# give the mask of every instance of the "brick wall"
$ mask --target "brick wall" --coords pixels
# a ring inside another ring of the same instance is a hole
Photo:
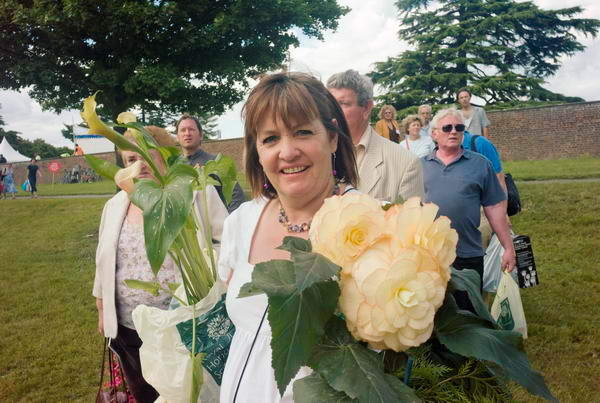
[[[488,112],[488,116],[491,122],[491,132],[492,140],[498,149],[503,160],[520,160],[553,159],[586,155],[600,157],[600,101]],[[239,171],[243,170],[243,139],[239,138],[203,142],[203,149],[212,154],[222,153],[233,158]],[[83,167],[88,167],[84,158],[80,156],[42,160],[38,162],[43,176],[39,183],[51,183],[52,175],[46,168],[51,161],[58,161],[61,165],[61,172],[55,174],[55,183],[61,183],[63,176],[63,169],[71,169],[76,163]],[[26,167],[30,162],[14,163],[16,184],[20,184],[26,179]],[[103,153],[94,156],[115,162],[115,153]]]
[[[38,179],[38,184],[47,184],[52,183],[52,173],[47,168],[49,163],[56,161],[61,165],[60,171],[54,174],[54,183],[62,183],[64,170],[66,169],[71,170],[77,163],[82,168],[89,168],[88,164],[83,156],[70,156],[72,157],[49,159],[43,159],[37,162],[43,178]],[[21,185],[27,177],[27,170],[26,168],[31,162],[22,162],[20,163],[13,163],[15,181],[17,185]],[[115,152],[109,153],[94,154],[94,156],[115,163]]]
[[[503,160],[527,160],[550,159],[588,155],[600,157],[600,101],[588,102],[529,108],[488,112],[488,116],[491,122],[490,132],[492,140],[498,149]]]

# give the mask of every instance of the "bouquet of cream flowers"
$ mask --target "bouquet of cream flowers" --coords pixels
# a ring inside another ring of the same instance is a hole
[[[251,282],[241,288],[240,297],[264,293],[268,296],[268,319],[272,329],[272,364],[279,390],[282,394],[301,366],[308,366],[314,371],[311,375],[294,382],[294,402],[421,402],[418,393],[399,378],[397,368],[386,368],[386,354],[405,357],[394,362],[410,363],[411,351],[427,343],[441,344],[447,354],[463,360],[469,358],[494,363],[489,372],[514,379],[534,394],[553,400],[541,376],[530,368],[519,334],[501,330],[490,316],[481,298],[477,273],[468,270],[456,271],[450,267],[456,256],[457,234],[447,217],[437,217],[438,207],[431,203],[422,204],[418,197],[401,204],[382,207],[380,202],[367,195],[355,193],[327,198],[313,219],[308,240],[287,236],[280,248],[290,252],[291,260],[275,260],[255,265]],[[452,295],[453,291],[467,291],[478,314],[459,310]]]

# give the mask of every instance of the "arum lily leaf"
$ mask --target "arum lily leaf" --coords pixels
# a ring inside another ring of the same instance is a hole
[[[406,386],[397,385],[400,380],[384,373],[383,363],[378,354],[353,340],[346,328],[344,321],[339,318],[333,317],[327,327],[327,333],[322,343],[318,345],[313,356],[310,361],[310,366],[322,376],[324,380],[336,390],[343,392],[350,397],[364,403],[411,402],[421,402],[413,390]]]
[[[122,168],[108,161],[86,154],[84,156],[87,162],[94,171],[100,175],[106,178],[114,181],[114,177],[117,172]]]
[[[531,368],[526,354],[523,349],[522,337],[519,333],[498,329],[487,320],[465,311],[459,310],[452,295],[448,294],[443,305],[437,312],[435,322],[436,335],[440,342],[454,352],[466,357],[471,357],[481,360],[491,361],[501,367],[508,376],[523,386],[531,393],[552,401],[557,401],[546,385],[542,376]]]
[[[230,204],[232,200],[234,187],[237,182],[237,174],[235,164],[232,158],[218,154],[215,160],[208,161],[204,166],[204,174],[207,178],[212,174],[218,176],[222,190],[224,196],[227,204]]]
[[[470,300],[478,315],[494,324],[496,323],[490,314],[486,305],[482,298],[480,288],[481,277],[479,275],[476,271],[467,269],[463,270],[457,270],[452,267],[451,274],[451,278],[448,285],[448,290],[451,292],[455,290],[464,291],[468,293]]]
[[[312,403],[316,402],[323,403],[349,403],[357,401],[344,393],[334,390],[317,372],[295,381],[293,387],[294,403]]]
[[[167,177],[164,187],[151,180],[144,179],[139,181],[136,185],[135,191],[131,197],[132,202],[143,210],[144,230],[146,250],[149,262],[155,275],[157,274],[173,242],[183,227],[190,212],[192,204],[192,177],[185,175],[171,176]]]
[[[160,286],[157,282],[148,281],[134,280],[124,280],[124,282],[129,288],[142,290],[147,292],[154,296],[159,296]]]

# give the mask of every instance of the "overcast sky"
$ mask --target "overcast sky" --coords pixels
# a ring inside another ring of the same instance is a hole
[[[292,70],[312,73],[324,81],[333,73],[351,68],[363,73],[371,71],[375,62],[384,61],[388,57],[397,55],[405,49],[405,45],[396,38],[399,25],[394,0],[338,0],[340,4],[350,7],[351,11],[339,21],[339,26],[337,32],[326,32],[324,41],[303,38],[300,47],[291,50]],[[0,113],[6,124],[4,129],[19,131],[22,137],[29,139],[42,138],[49,143],[59,146],[72,146],[60,133],[63,123],[80,122],[79,113],[75,111],[64,112],[59,115],[49,112],[43,112],[39,104],[29,98],[25,92],[0,91]],[[556,75],[549,79],[546,87],[553,91],[572,96],[579,96],[589,101],[600,100],[600,39],[593,39],[582,37],[581,42],[588,48],[574,56],[563,60],[563,65]],[[539,7],[548,9],[578,6],[584,7],[584,13],[578,17],[600,19],[600,0],[533,0]],[[219,127],[223,138],[242,137],[242,123],[240,117],[240,105],[237,105],[219,118]]]

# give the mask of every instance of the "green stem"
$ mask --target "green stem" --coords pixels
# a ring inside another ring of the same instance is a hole
[[[202,214],[204,215],[203,220],[205,232],[205,243],[207,247],[211,265],[210,269],[213,276],[215,276],[214,281],[216,281],[216,268],[213,248],[212,247],[212,230],[208,210],[208,204],[206,192],[206,187],[202,192],[202,198],[201,203],[203,211]]]

